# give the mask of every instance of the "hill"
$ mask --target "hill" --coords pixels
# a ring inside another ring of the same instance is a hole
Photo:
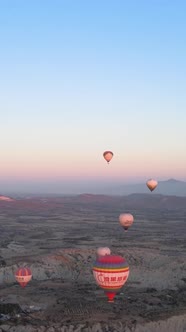
[[[170,179],[166,181],[159,181],[158,184],[157,188],[151,194],[173,195],[178,196],[186,196],[186,182],[173,179]],[[109,194],[116,195],[127,195],[135,193],[149,193],[149,189],[147,188],[146,183],[141,183],[137,184],[134,184],[124,185],[120,187],[110,188],[108,191]]]
[[[171,195],[165,195],[148,193],[146,194],[133,194],[120,196],[94,195],[89,195],[87,200],[87,195],[82,195],[74,196],[73,198],[69,198],[69,201],[75,203],[91,205],[103,206],[111,208],[116,208],[120,209],[122,206],[125,210],[142,209],[151,209],[160,210],[164,209],[173,210],[186,210],[186,197],[182,197]]]
[[[166,195],[147,193],[149,194],[133,194],[120,196],[84,194],[79,195],[54,198],[55,197],[44,197],[32,198],[20,199],[14,200],[11,204],[11,210],[9,203],[9,212],[11,211],[14,213],[24,211],[24,213],[34,213],[36,212],[53,214],[54,213],[66,213],[69,211],[74,212],[81,207],[86,210],[88,208],[93,208],[93,210],[102,209],[102,211],[108,210],[119,211],[126,211],[143,210],[147,210],[152,209],[158,211],[167,210],[176,211],[180,210],[180,213],[186,210],[186,197],[182,197],[171,195]],[[6,209],[8,201],[4,200],[0,200],[1,212],[5,206]]]
[[[0,195],[0,201],[5,201],[9,202],[16,201],[14,199],[7,196]]]

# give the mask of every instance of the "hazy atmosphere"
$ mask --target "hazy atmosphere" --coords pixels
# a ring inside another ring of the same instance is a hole
[[[86,187],[98,184],[109,182],[143,182],[151,176],[163,181],[173,177],[179,180],[186,180],[186,132],[185,128],[186,118],[186,101],[185,97],[186,75],[186,24],[185,17],[186,5],[185,1],[96,1],[37,1],[9,0],[0,2],[0,37],[1,41],[0,64],[1,77],[0,82],[1,135],[0,146],[1,151],[0,182],[2,190],[7,188],[13,191],[77,192],[86,188],[81,184],[86,181]],[[106,150],[114,151],[114,158],[108,168],[101,153]]]

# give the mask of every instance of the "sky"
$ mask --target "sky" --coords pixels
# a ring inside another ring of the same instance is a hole
[[[0,0],[0,193],[7,190],[20,191],[73,192],[84,189],[85,183],[87,191],[103,184],[118,183],[142,182],[152,177],[161,180],[171,178],[186,180],[186,22],[185,18],[186,2],[179,0],[129,0],[77,0]],[[108,166],[102,156],[105,150],[112,150],[115,155]]]

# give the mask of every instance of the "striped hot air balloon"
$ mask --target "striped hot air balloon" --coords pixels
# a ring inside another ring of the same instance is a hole
[[[32,277],[32,273],[30,269],[23,267],[25,268],[20,268],[16,271],[15,276],[15,277],[17,281],[21,286],[21,287],[25,287],[29,281],[30,281]]]
[[[129,275],[129,268],[128,264],[124,258],[120,256],[116,255],[107,255],[97,259],[93,267],[93,274],[96,281],[99,286],[103,289],[104,289],[108,298],[108,302],[114,302],[114,298],[117,292],[120,290],[127,280]]]

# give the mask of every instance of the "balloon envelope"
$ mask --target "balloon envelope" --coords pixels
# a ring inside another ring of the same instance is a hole
[[[158,183],[157,181],[153,179],[149,179],[146,183],[147,187],[149,188],[151,192],[157,187]]]
[[[111,254],[111,250],[107,247],[101,247],[97,249],[97,255],[101,257],[106,255],[110,255]]]
[[[134,219],[133,215],[128,213],[123,213],[125,214],[120,214],[119,219],[119,221],[122,227],[124,227],[125,231],[126,230],[133,224],[134,220]]]
[[[113,152],[111,151],[105,151],[103,154],[104,159],[108,162],[106,163],[109,163],[113,156]]]
[[[118,255],[107,255],[100,258],[98,258],[94,264],[93,269],[93,274],[96,281],[99,286],[103,289],[104,289],[108,298],[108,302],[114,302],[114,299],[116,292],[120,290],[127,280],[129,275],[129,268],[128,264],[124,258]]]
[[[15,276],[15,277],[17,281],[22,286],[20,287],[25,287],[29,281],[30,281],[32,277],[32,273],[30,269],[28,268],[20,268],[16,271]]]

